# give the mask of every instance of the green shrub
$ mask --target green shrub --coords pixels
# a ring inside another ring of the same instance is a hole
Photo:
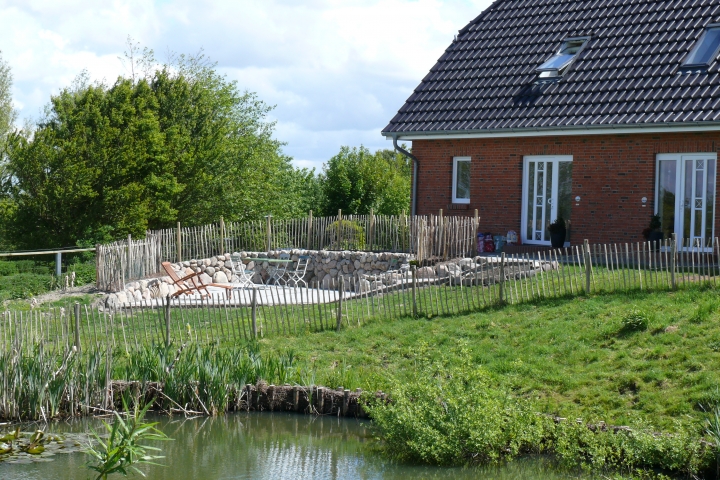
[[[51,287],[51,275],[41,275],[29,273],[21,273],[16,275],[4,276],[0,276],[0,299],[4,300],[9,299],[20,299],[29,298],[49,291]]]
[[[15,262],[7,261],[0,261],[0,276],[5,276],[17,274],[18,272],[17,266]]]
[[[363,227],[356,222],[348,220],[341,221],[336,221],[330,224],[329,229],[331,241],[330,249],[335,250],[365,250],[365,232]]]
[[[76,273],[75,285],[78,286],[94,283],[96,280],[96,266],[94,260],[93,262],[75,263],[68,266],[67,271]]]
[[[700,442],[700,438],[695,434],[686,430],[678,425],[675,434],[657,434],[651,426],[638,423],[628,430],[599,429],[592,431],[583,423],[567,421],[557,425],[554,446],[554,450],[561,463],[569,467],[581,466],[586,469],[596,471],[613,471],[632,472],[638,470],[655,470],[692,475],[704,469],[711,463],[714,452],[706,445]]]
[[[641,310],[634,308],[622,318],[622,332],[628,332],[643,331],[647,330],[649,323],[649,318],[647,314]]]
[[[398,460],[441,465],[452,465],[472,463],[494,463],[528,452],[540,453],[546,449],[544,439],[550,436],[553,427],[551,419],[536,414],[530,403],[514,397],[497,385],[490,373],[482,367],[473,367],[469,366],[451,367],[444,364],[433,364],[418,373],[418,380],[400,385],[393,391],[391,403],[373,402],[368,408],[381,434],[385,451]]]

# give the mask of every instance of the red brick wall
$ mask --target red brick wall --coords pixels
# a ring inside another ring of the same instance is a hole
[[[418,203],[417,214],[437,213],[442,208],[446,215],[474,215],[474,209],[479,209],[482,230],[504,235],[509,230],[520,232],[522,191],[523,157],[530,155],[573,155],[572,197],[581,196],[578,206],[573,201],[572,220],[572,243],[576,244],[587,238],[591,242],[630,242],[642,240],[641,232],[648,224],[654,208],[656,155],[660,153],[697,153],[717,152],[720,145],[720,132],[699,133],[565,136],[452,140],[415,140],[411,150],[420,163],[417,199]],[[471,203],[467,211],[447,211],[452,199],[451,179],[452,175],[452,160],[454,156],[471,156]],[[719,205],[715,213],[716,235],[720,234]],[[641,197],[648,197],[647,207],[642,208]]]

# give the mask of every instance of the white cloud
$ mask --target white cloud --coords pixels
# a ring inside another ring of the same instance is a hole
[[[0,49],[14,71],[16,102],[23,118],[36,117],[51,95],[69,84],[85,68],[93,79],[113,80],[125,70],[118,58],[126,50],[125,41],[128,35],[156,52],[157,59],[164,60],[166,52],[195,53],[202,49],[230,79],[237,80],[241,88],[255,91],[267,103],[277,105],[271,116],[277,121],[277,138],[286,142],[285,152],[295,158],[296,164],[318,167],[344,145],[392,148],[379,133],[436,61],[458,31],[490,4],[490,0],[303,0],[226,1],[160,0],[150,2],[139,0],[113,1],[71,0],[62,2],[0,0]]]

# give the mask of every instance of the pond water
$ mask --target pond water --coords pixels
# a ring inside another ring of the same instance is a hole
[[[521,460],[502,467],[485,469],[437,468],[394,464],[371,451],[371,432],[365,421],[274,413],[243,413],[211,418],[197,418],[193,419],[158,417],[152,419],[160,422],[160,429],[175,440],[159,444],[166,458],[160,461],[166,466],[141,466],[149,479],[157,480],[208,479],[281,479],[290,478],[335,479],[471,479],[479,478],[503,480],[508,479],[556,479],[579,478],[554,472],[549,462],[541,459]],[[27,464],[0,464],[0,478],[28,480],[61,480],[94,478],[84,464],[89,457],[81,453],[54,455],[52,462]],[[85,419],[67,423],[52,424],[48,429],[54,433],[87,431],[89,427],[98,430],[102,427],[97,419]]]

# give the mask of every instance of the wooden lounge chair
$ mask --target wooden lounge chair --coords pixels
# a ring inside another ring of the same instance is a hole
[[[192,295],[196,293],[200,294],[203,298],[211,295],[206,287],[215,287],[225,289],[228,297],[230,297],[233,287],[229,285],[219,284],[214,283],[206,284],[201,281],[199,277],[202,272],[197,272],[180,277],[173,268],[170,262],[163,262],[161,265],[173,282],[172,284],[179,288],[171,297],[176,297],[183,294]]]

